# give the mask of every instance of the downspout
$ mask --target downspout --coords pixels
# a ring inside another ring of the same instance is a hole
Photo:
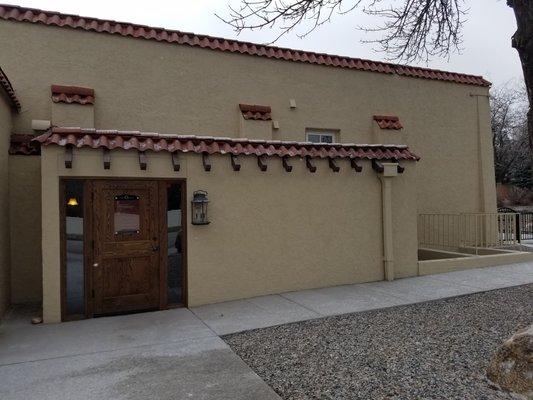
[[[392,197],[392,179],[398,175],[399,167],[398,163],[385,163],[373,162],[373,167],[379,174],[382,190],[382,221],[383,243],[383,259],[385,280],[390,281],[394,280],[394,262],[393,239]]]
[[[471,93],[471,97],[474,97],[476,101],[476,112],[477,120],[476,118],[477,127],[477,137],[478,175],[479,193],[478,191],[479,201],[479,206],[480,212],[485,212],[484,195],[485,197],[485,188],[483,176],[484,166],[484,162],[482,152],[482,137],[480,115],[480,110],[479,103],[480,95],[472,94]]]
[[[493,222],[489,214],[496,212],[495,184],[494,161],[492,142],[490,137],[491,131],[490,120],[488,115],[482,113],[490,110],[489,99],[489,94],[483,94],[471,93],[470,96],[474,98],[477,117],[477,138],[478,172],[478,181],[479,189],[477,194],[479,198],[478,202],[479,206],[479,212],[487,214],[481,219],[481,233],[482,243],[494,243],[495,238],[491,228]]]
[[[486,132],[483,128],[483,123],[482,119],[480,101],[483,97],[485,102],[490,97],[486,94],[481,94],[471,93],[470,96],[475,98],[476,104],[475,103],[476,111],[477,145],[478,167],[478,178],[479,190],[478,194],[479,198],[479,212],[485,213],[488,212],[494,212],[487,203],[487,184],[485,175],[487,166],[491,160],[486,160],[484,154],[485,140],[484,135]]]

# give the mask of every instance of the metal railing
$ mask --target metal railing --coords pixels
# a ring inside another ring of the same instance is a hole
[[[502,207],[498,208],[498,213],[512,213],[516,214],[517,232],[519,232],[518,241],[521,242],[521,240],[533,240],[533,212],[525,211],[519,212],[515,210],[508,207]]]
[[[491,248],[515,245],[518,240],[516,228],[516,213],[472,213],[450,214],[435,214],[420,214],[418,218],[418,242],[420,247],[436,248],[446,250],[457,250],[463,248]]]
[[[521,239],[524,240],[532,240],[533,238],[533,213],[529,212],[525,212],[518,214],[519,218],[519,223]]]

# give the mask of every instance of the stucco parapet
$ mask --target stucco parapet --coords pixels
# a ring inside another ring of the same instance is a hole
[[[450,82],[478,86],[490,86],[490,83],[480,76],[390,63],[336,55],[284,48],[203,35],[135,24],[94,18],[10,5],[0,5],[0,19],[22,22],[36,23],[51,26],[118,35],[122,36],[189,46],[239,54],[244,54],[272,59],[328,66],[400,76]]]

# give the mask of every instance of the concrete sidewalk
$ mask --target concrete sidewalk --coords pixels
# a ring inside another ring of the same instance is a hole
[[[384,281],[299,291],[203,306],[191,309],[203,322],[219,335],[223,335],[243,331],[310,319],[428,301],[525,284],[533,283],[533,262],[466,270],[434,275],[400,279],[390,282]]]
[[[137,400],[153,398],[162,399],[251,399],[270,400],[279,399],[275,392],[254,373],[218,336],[187,309],[177,309],[166,311],[102,318],[58,324],[33,326],[29,324],[30,315],[15,315],[0,325],[0,400],[38,399],[42,400],[121,399]]]
[[[152,398],[162,399],[250,399],[267,400],[280,398],[229,347],[218,335],[333,315],[426,301],[529,283],[533,283],[533,262],[404,279],[391,282],[377,282],[287,293],[198,307],[191,310],[181,309],[94,319],[50,325],[29,325],[31,313],[14,313],[0,324],[0,400],[28,399],[127,399],[132,400]]]

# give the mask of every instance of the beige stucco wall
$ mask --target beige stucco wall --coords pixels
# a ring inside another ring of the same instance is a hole
[[[70,104],[66,103],[51,103],[51,119],[54,125],[61,126],[77,126],[89,128],[94,128],[94,105],[82,105],[74,103]]]
[[[464,212],[495,211],[496,207],[487,88],[275,60],[144,40],[32,24],[0,21],[0,49],[4,56],[3,67],[15,86],[25,108],[14,120],[14,131],[27,134],[33,119],[51,120],[55,123],[76,122],[75,114],[82,112],[77,125],[90,124],[80,105],[72,106],[74,121],[68,113],[69,106],[53,107],[50,98],[50,84],[87,86],[95,89],[94,126],[101,129],[126,129],[185,134],[264,137],[285,140],[304,140],[306,128],[336,129],[341,142],[370,143],[387,142],[408,144],[422,158],[415,171],[398,178],[394,185],[411,188],[394,194],[394,216],[403,219],[401,229],[416,233],[416,214],[424,212]],[[319,177],[305,185],[294,178],[301,172],[286,177],[283,171],[270,181],[262,175],[265,186],[255,188],[256,183],[246,177],[245,165],[237,184],[226,165],[222,180],[233,188],[229,192],[246,194],[244,208],[238,208],[224,195],[213,202],[213,208],[230,206],[233,213],[252,212],[245,207],[259,196],[251,190],[241,193],[242,187],[251,185],[258,194],[278,188],[279,193],[287,192],[301,208],[295,210],[296,215],[316,209],[319,194],[314,194]],[[357,244],[356,251],[343,249],[329,260],[335,271],[324,272],[323,259],[299,263],[291,268],[309,268],[309,275],[328,278],[327,284],[334,284],[352,276],[346,265],[361,269],[365,280],[379,279],[375,268],[377,261],[366,256],[366,248]],[[245,243],[250,238],[261,239],[266,246],[256,251],[264,258],[270,241],[285,250],[267,258],[262,277],[296,245],[314,239],[304,221],[293,227],[294,220],[288,214],[285,227],[294,243],[279,243],[278,237],[272,233],[241,238]],[[273,119],[279,122],[279,130],[272,131],[270,122],[243,122],[238,103],[271,105]],[[395,250],[400,258],[398,276],[411,275],[414,253],[408,252],[416,242],[416,234],[410,236],[396,235]],[[352,193],[365,207],[377,207],[379,180],[362,175],[355,182],[367,180],[368,190]],[[402,132],[376,131],[373,114],[397,114],[405,128]],[[374,230],[379,221],[366,215],[362,218],[351,202],[335,200],[369,232],[360,236],[381,237]],[[191,298],[219,299],[234,297],[222,288],[191,288]],[[216,169],[211,175],[188,176],[192,185],[206,185],[216,199],[223,183],[204,181],[222,172]],[[57,227],[57,204],[43,199],[43,227]],[[44,277],[48,276],[47,268],[56,268],[54,247],[43,249]],[[327,205],[348,182],[338,177],[327,181],[331,188]],[[54,193],[56,176],[43,175],[46,192]],[[253,283],[242,280],[242,297],[258,290]],[[198,263],[197,277],[219,272],[201,268],[210,262]],[[315,278],[302,277],[295,272],[302,287],[311,286]],[[220,237],[202,233],[200,239],[211,245]],[[253,262],[246,253],[239,252],[238,260],[245,266]],[[192,241],[190,251],[201,259],[202,253]],[[285,276],[275,278],[284,290],[289,280]],[[327,218],[322,212],[314,216],[323,226]],[[348,254],[357,254],[358,263],[354,266]],[[262,292],[272,292],[275,285],[264,285]],[[296,99],[297,108],[289,108],[289,99]],[[237,239],[237,234],[229,232],[224,238]],[[39,270],[36,257],[30,270]],[[232,280],[233,276],[226,278],[222,269],[218,278]],[[46,241],[54,239],[55,235],[43,235]],[[321,240],[329,240],[329,235],[320,233]],[[138,172],[125,170],[127,177]],[[231,284],[238,287],[241,281],[237,279]],[[372,242],[372,246],[379,247],[381,242]],[[214,228],[200,232],[216,232]],[[194,226],[190,234],[199,230]]]
[[[11,128],[11,110],[7,100],[0,88],[0,319],[2,318],[9,304],[10,296],[10,253],[9,222],[9,192],[8,169],[8,158],[9,140]]]
[[[41,233],[41,191],[40,168],[40,157],[34,156],[10,155],[9,160],[9,182],[10,186],[9,201],[10,224],[11,230],[11,303],[41,302],[42,298]]]
[[[140,171],[136,151],[112,151],[111,170],[103,170],[101,152],[88,149],[75,150],[73,169],[64,169],[64,148],[49,145],[44,149],[42,157],[43,257],[44,303],[45,322],[60,320],[59,263],[59,176],[187,178],[188,204],[194,190],[203,189],[209,192],[211,224],[207,226],[188,225],[188,294],[189,306],[285,291],[350,283],[382,280],[384,276],[382,257],[381,194],[380,180],[368,162],[363,162],[364,171],[357,175],[346,160],[340,161],[341,171],[333,174],[325,160],[317,160],[318,171],[312,175],[305,167],[305,162],[297,158],[291,159],[294,168],[292,173],[284,172],[280,158],[268,158],[268,171],[260,172],[255,157],[241,157],[242,168],[238,173],[231,169],[229,156],[212,155],[212,172],[204,172],[200,155],[186,154],[181,157],[181,170],[173,172],[169,153],[148,153],[148,171]],[[409,205],[399,210],[395,204],[394,224],[395,252],[398,276],[412,276],[417,274],[416,205],[411,184],[416,181],[416,164],[409,162],[404,175],[393,180],[393,195]]]
[[[280,129],[273,135],[280,140],[304,140],[306,127],[340,129],[340,141],[360,143],[391,141],[390,132],[374,135],[372,114],[397,114],[405,128],[402,140],[422,156],[417,197],[420,212],[478,212],[482,203],[495,210],[495,194],[490,140],[481,141],[483,148],[479,148],[479,132],[485,140],[490,138],[487,98],[470,96],[474,94],[488,95],[488,88],[275,60],[111,35],[0,20],[0,48],[5,56],[4,68],[18,89],[22,101],[31,111],[20,115],[15,121],[15,131],[28,131],[32,119],[51,119],[50,85],[54,83],[87,86],[95,89],[96,99],[94,110],[95,127],[105,129],[128,129],[172,133],[226,136],[240,136],[242,118],[237,103],[271,105],[273,119],[279,121]],[[480,154],[488,160],[480,173]],[[289,108],[289,99],[296,99],[297,109]]]

